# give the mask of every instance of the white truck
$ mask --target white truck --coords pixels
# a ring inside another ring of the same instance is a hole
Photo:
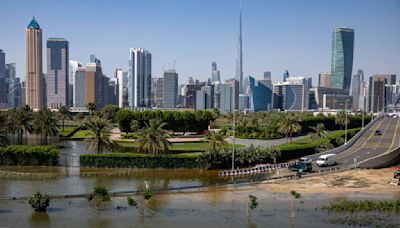
[[[337,164],[336,158],[336,154],[324,154],[326,155],[321,155],[317,160],[316,162],[319,167],[324,166],[328,166]]]

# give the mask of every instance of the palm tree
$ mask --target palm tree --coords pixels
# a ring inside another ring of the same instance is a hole
[[[290,190],[290,193],[293,198],[292,197],[291,208],[291,213],[292,223],[292,227],[295,227],[295,200],[301,198],[301,193],[297,192],[292,190],[291,192]]]
[[[337,112],[335,118],[335,124],[340,125],[340,129],[342,130],[342,127],[345,126],[345,125],[350,123],[349,119],[347,118],[347,114],[345,110],[341,110]]]
[[[145,127],[141,129],[138,133],[138,146],[143,152],[155,155],[159,155],[163,152],[164,153],[168,153],[170,145],[171,145],[167,138],[170,136],[169,132],[163,128],[168,124],[158,119],[150,119],[148,124],[145,121]]]
[[[281,156],[281,152],[274,147],[272,146],[270,147],[268,147],[268,151],[267,152],[268,156],[272,159],[274,164],[278,163],[277,162],[277,158]]]
[[[26,106],[24,107],[19,108],[15,111],[14,115],[9,117],[10,124],[13,124],[13,130],[18,133],[19,142],[22,144],[22,138],[24,133],[26,134],[33,131],[32,118],[32,112],[29,107],[30,106]]]
[[[210,132],[210,133],[207,138],[208,140],[207,144],[206,145],[206,150],[209,151],[215,151],[226,148],[227,147],[227,143],[224,139],[224,134],[223,136],[222,132]]]
[[[59,127],[57,115],[49,109],[47,108],[41,108],[37,114],[34,123],[36,129],[36,133],[41,135],[43,139],[43,142],[46,146],[48,143],[48,136],[53,135],[57,135]]]
[[[296,114],[290,113],[285,113],[280,119],[279,123],[278,124],[278,132],[282,134],[285,134],[286,138],[286,143],[288,143],[288,137],[290,137],[290,142],[292,142],[292,134],[295,133],[299,132],[301,129],[301,125],[298,123],[300,122],[299,118]]]
[[[93,115],[93,113],[96,109],[96,104],[93,102],[89,102],[86,106],[86,107],[89,111],[91,116]]]
[[[314,127],[310,127],[313,131],[314,129],[314,135],[313,133],[312,138],[317,140],[326,138],[327,137],[327,133],[326,133],[324,124],[323,123],[319,123]]]
[[[99,154],[101,153],[105,150],[113,150],[115,145],[114,144],[111,140],[110,138],[111,124],[108,120],[96,116],[92,117],[88,117],[84,123],[84,127],[89,131],[88,134],[89,137],[85,139],[85,142],[88,149],[96,151],[98,155]]]
[[[137,132],[140,128],[140,122],[137,120],[132,120],[130,124],[130,127],[133,132]]]
[[[70,119],[71,117],[70,118],[70,113],[68,107],[64,106],[62,106],[58,109],[59,113],[59,114],[62,119],[62,129],[64,132],[65,120],[66,119]]]

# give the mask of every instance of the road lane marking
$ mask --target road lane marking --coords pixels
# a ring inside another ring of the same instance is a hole
[[[394,144],[396,137],[398,129],[399,121],[400,119],[397,119],[396,129],[393,137],[392,142],[390,148],[386,151],[390,151],[392,148]]]
[[[367,143],[374,134],[376,130],[380,127],[380,125],[384,122],[385,118],[383,118],[371,133],[369,136],[359,148],[354,151],[349,153],[350,154],[345,154],[344,155],[345,151],[337,155],[338,160],[339,159],[355,153],[362,149]]]

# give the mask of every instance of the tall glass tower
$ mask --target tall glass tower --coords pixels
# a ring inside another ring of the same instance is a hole
[[[353,61],[354,39],[354,29],[344,28],[338,28],[333,31],[332,49],[331,66],[331,88],[345,89],[349,90],[350,88],[352,73]]]

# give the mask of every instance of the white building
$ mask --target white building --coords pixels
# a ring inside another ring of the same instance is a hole
[[[73,85],[72,86],[72,94],[70,94],[73,98],[73,107],[76,107],[76,72],[78,68],[82,66],[80,62],[73,60],[69,60],[69,69],[70,71],[69,84]]]
[[[118,105],[121,108],[127,107],[129,106],[128,97],[128,72],[121,69],[117,69],[116,71],[118,98],[117,97]]]
[[[140,48],[130,48],[129,73],[128,72],[129,78],[129,98],[129,107],[132,109],[143,107],[149,107],[151,102],[151,82],[152,78],[151,69],[151,53],[144,49]]]

